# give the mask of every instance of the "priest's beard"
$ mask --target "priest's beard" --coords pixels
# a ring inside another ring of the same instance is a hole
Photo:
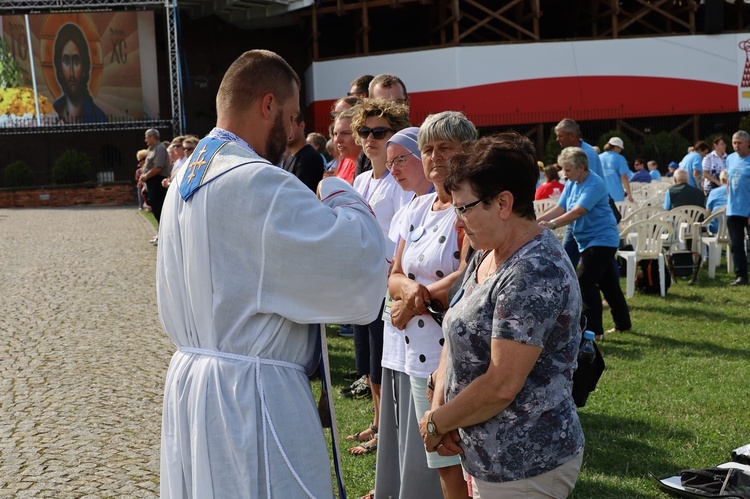
[[[265,159],[276,165],[280,164],[287,147],[288,139],[288,132],[285,127],[283,121],[283,112],[281,109],[277,114],[273,127],[270,132],[266,144],[265,153],[266,151]]]

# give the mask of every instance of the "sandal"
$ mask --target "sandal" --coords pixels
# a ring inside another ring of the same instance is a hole
[[[365,442],[373,439],[378,432],[378,428],[372,424],[370,424],[369,428],[363,431],[357,432],[353,435],[346,436],[346,440],[352,441]],[[369,436],[364,434],[369,431],[370,432]]]
[[[369,442],[364,442],[352,448],[348,449],[348,452],[353,455],[362,455],[369,454],[376,451],[378,446],[377,443],[377,439],[373,439]]]
[[[367,494],[363,496],[361,496],[357,499],[374,499],[375,495],[375,493],[374,489]]]

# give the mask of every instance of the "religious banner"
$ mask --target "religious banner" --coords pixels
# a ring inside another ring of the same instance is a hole
[[[117,122],[157,118],[159,109],[153,13],[149,11],[51,14],[2,16],[0,24],[0,127],[51,126],[66,124]]]

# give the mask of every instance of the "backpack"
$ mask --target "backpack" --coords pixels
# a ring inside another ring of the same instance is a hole
[[[645,294],[660,294],[660,277],[658,259],[651,259],[647,260],[640,260],[639,267],[636,272],[635,285],[636,289]],[[667,291],[671,285],[671,276],[665,264],[665,291]]]

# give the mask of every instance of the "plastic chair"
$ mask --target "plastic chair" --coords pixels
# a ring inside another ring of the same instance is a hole
[[[691,223],[687,216],[684,212],[671,210],[669,211],[663,211],[650,219],[666,222],[672,226],[673,232],[669,235],[665,235],[663,238],[663,246],[670,251],[678,251],[684,249],[683,245],[678,237],[681,227],[685,226]]]
[[[620,239],[633,240],[634,251],[618,250],[616,255],[625,259],[627,264],[626,281],[626,298],[634,297],[636,268],[638,261],[646,259],[658,259],[660,279],[660,290],[661,296],[665,296],[666,292],[665,277],[665,260],[663,250],[663,240],[672,236],[674,232],[672,225],[660,220],[651,219],[649,220],[636,222],[621,231]]]
[[[546,198],[548,199],[536,200],[534,202],[534,207],[537,218],[543,214],[551,208],[557,206],[559,198]]]
[[[619,201],[615,203],[623,219],[629,215],[639,207],[636,203],[628,201]]]
[[[658,214],[665,212],[662,206],[643,206],[633,211],[628,215],[623,217],[619,224],[620,231],[634,223],[647,220]]]
[[[683,206],[673,208],[670,212],[676,212],[684,214],[687,223],[682,223],[677,227],[675,229],[678,235],[678,239],[681,248],[687,248],[687,241],[694,239],[693,223],[700,222],[706,218],[711,213],[706,209],[697,205],[685,205]]]
[[[701,222],[694,222],[692,232],[695,236],[696,244],[696,248],[702,251],[702,247],[706,246],[708,250],[708,256],[707,260],[708,270],[708,278],[715,279],[716,269],[720,264],[722,251],[722,246],[726,246],[727,262],[727,272],[731,274],[733,271],[733,260],[731,254],[731,243],[726,222],[726,207],[721,207]],[[704,235],[703,232],[714,220],[718,220],[719,226],[717,233]]]

